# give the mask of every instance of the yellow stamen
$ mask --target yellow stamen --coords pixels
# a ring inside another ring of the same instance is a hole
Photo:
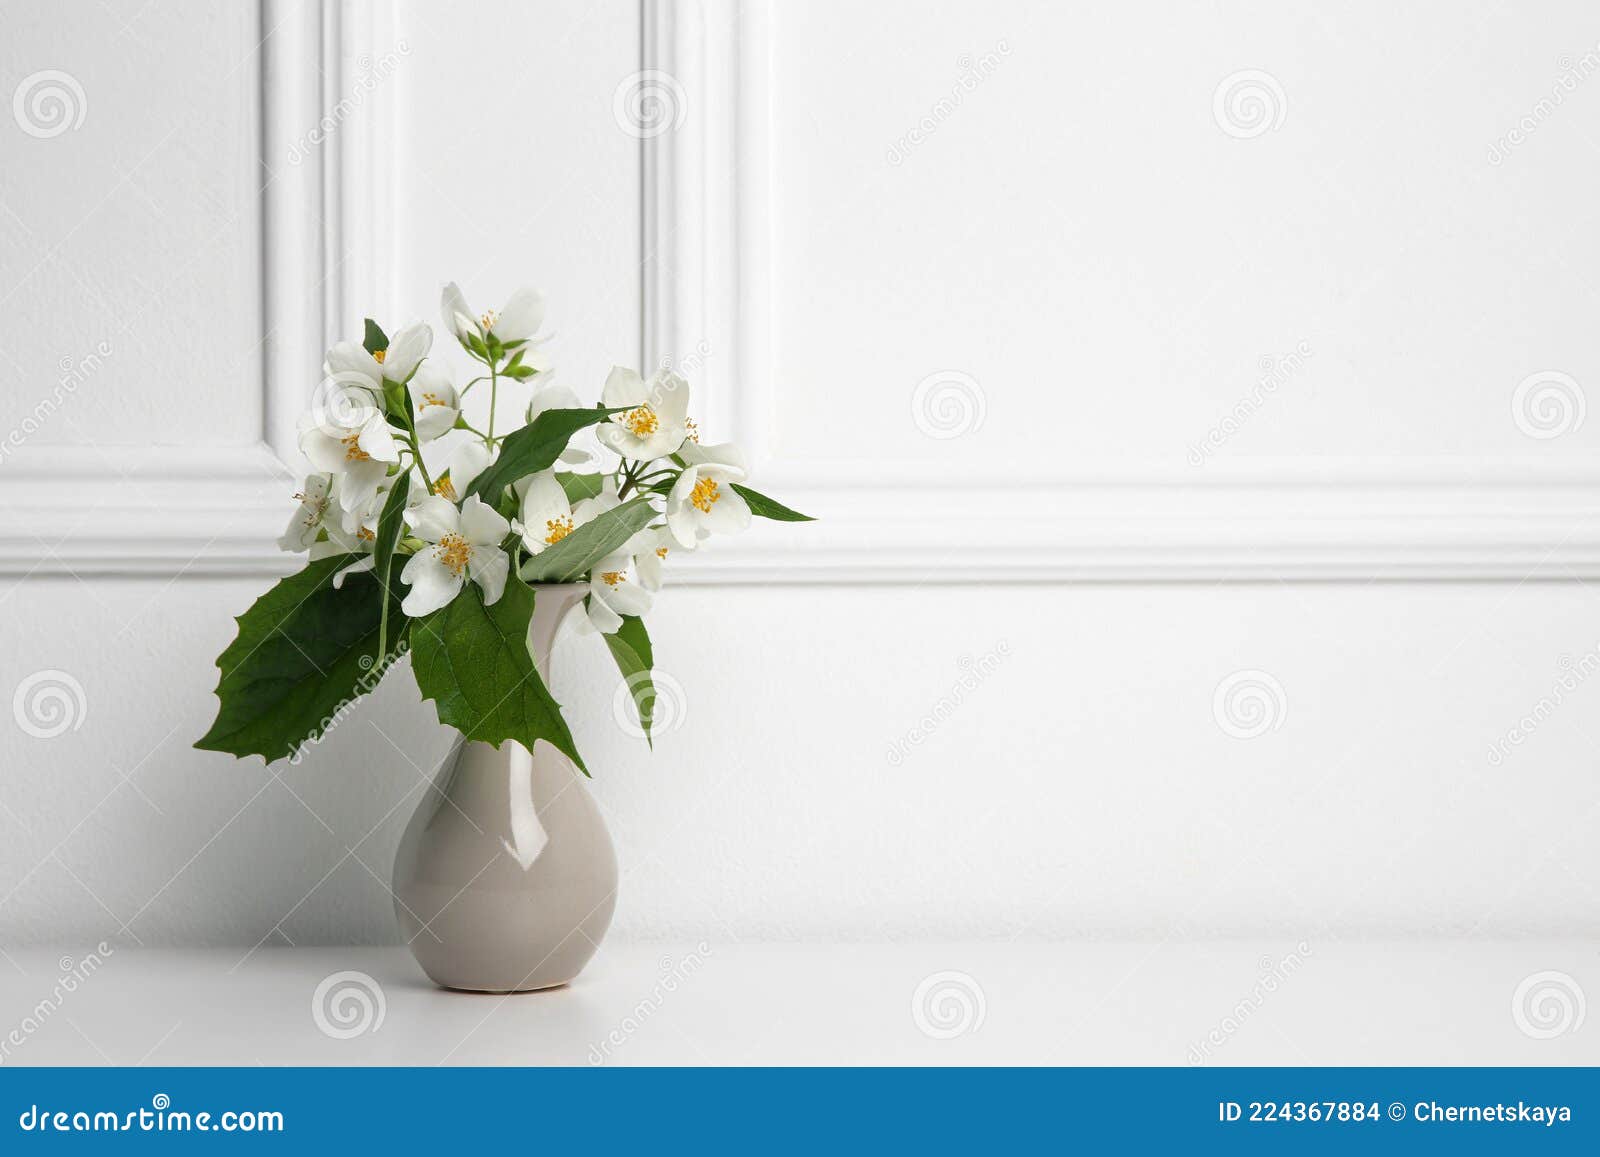
[[[357,536],[358,540],[368,542],[375,541],[375,533],[364,526],[358,529]]]
[[[702,478],[697,481],[692,490],[690,497],[691,503],[703,513],[709,513],[720,497],[719,485],[712,478]]]
[[[664,546],[656,548],[655,553],[658,558],[664,560],[668,556],[669,548]]]
[[[422,396],[422,404],[424,408],[428,406],[444,406],[446,404],[440,396],[432,392],[424,392]]]
[[[608,586],[613,587],[617,586],[621,582],[626,581],[625,576],[620,572],[613,571],[609,572],[603,572],[600,577]]]
[[[700,435],[697,424],[693,419],[687,419],[685,423],[686,434],[687,438],[697,444],[700,444]]]
[[[647,403],[621,415],[621,421],[634,436],[643,438],[658,432],[659,420],[651,407]]]
[[[573,531],[573,519],[569,516],[563,516],[553,519],[547,520],[547,535],[544,541],[548,544],[554,544],[559,542]]]
[[[375,361],[382,365],[386,359],[386,350],[377,350],[372,355]]]
[[[492,329],[498,318],[497,312],[490,310],[484,312],[480,317],[480,326],[486,332]]]
[[[441,538],[436,547],[436,555],[455,576],[461,576],[466,569],[472,546],[460,535],[455,533],[447,533]]]
[[[453,502],[458,501],[458,496],[447,470],[434,483],[433,492],[437,495],[442,496]]]
[[[358,444],[360,432],[352,432],[340,440],[346,448],[346,461],[357,462],[370,460],[370,455],[361,449]]]

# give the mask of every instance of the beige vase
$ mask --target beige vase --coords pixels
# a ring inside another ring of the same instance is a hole
[[[577,976],[596,951],[613,917],[618,874],[615,852],[600,812],[573,763],[549,744],[537,743],[533,752],[512,741],[494,747],[457,738],[432,787],[425,795],[405,831],[396,856],[393,884],[396,914],[407,945],[430,979],[445,988],[496,993],[529,991],[563,985]],[[538,586],[528,641],[541,677],[549,684],[551,650],[558,624],[586,593],[583,585]]]

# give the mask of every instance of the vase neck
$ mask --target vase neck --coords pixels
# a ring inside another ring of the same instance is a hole
[[[588,591],[584,584],[561,584],[557,585],[533,585],[535,603],[528,633],[528,646],[539,675],[548,686],[551,678],[550,663],[555,640],[560,626],[571,610],[579,604]]]

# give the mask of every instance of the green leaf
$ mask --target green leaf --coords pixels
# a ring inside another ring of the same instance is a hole
[[[799,513],[752,489],[737,483],[730,483],[732,489],[746,501],[753,515],[779,521],[792,522],[815,521],[813,517]]]
[[[530,558],[519,572],[524,580],[535,583],[558,583],[574,581],[582,576],[598,562],[621,548],[633,535],[647,526],[655,514],[647,498],[639,497],[628,501],[579,526],[558,542]]]
[[[513,489],[508,488],[503,491],[501,499],[496,503],[489,504],[499,514],[509,522],[518,520],[520,516],[520,503],[517,495]]]
[[[603,488],[605,476],[599,473],[579,473],[557,472],[554,477],[562,486],[569,503],[575,503],[581,500],[597,496]]]
[[[651,642],[642,619],[635,616],[623,616],[623,625],[618,631],[603,637],[630,691],[645,738],[654,748],[650,733],[653,721],[653,710],[656,696],[652,676],[653,658]]]
[[[512,345],[506,345],[506,350],[515,349],[515,352],[500,373],[504,376],[520,381],[525,381],[540,372],[536,367],[523,364],[523,360],[526,350]]]
[[[416,680],[424,697],[435,700],[440,721],[457,729],[465,738],[499,745],[513,739],[532,751],[537,740],[545,740],[569,757],[584,774],[588,775],[558,705],[535,669],[526,644],[536,594],[518,581],[509,581],[499,601],[485,607],[478,586],[469,583],[446,607],[411,623],[411,652]]]
[[[280,581],[238,618],[238,635],[216,662],[222,673],[216,692],[221,703],[214,725],[194,747],[239,755],[261,754],[268,762],[293,754],[304,741],[318,739],[353,701],[377,685],[389,663],[380,661],[379,637],[383,610],[380,584],[371,573],[350,574],[339,591],[330,585],[334,573],[362,557],[348,553],[323,559]]]
[[[401,534],[403,517],[410,484],[410,473],[407,469],[396,478],[380,513],[374,546],[374,573],[387,595],[394,596],[391,572],[395,548]],[[385,653],[387,642],[389,599],[383,600],[379,626],[379,653]]]
[[[482,494],[493,505],[503,488],[526,476],[549,468],[578,431],[604,420],[617,409],[594,408],[590,409],[554,409],[541,412],[531,423],[505,437],[498,459],[473,480],[467,494]]]
[[[389,344],[389,340],[377,323],[372,318],[367,318],[364,323],[365,327],[363,345],[368,353],[373,354],[387,350]]]

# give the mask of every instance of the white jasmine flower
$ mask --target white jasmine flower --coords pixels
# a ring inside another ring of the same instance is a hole
[[[453,428],[460,411],[459,396],[447,373],[431,361],[420,364],[407,386],[411,399],[416,433],[420,443],[430,442]]]
[[[572,507],[563,488],[552,472],[547,470],[519,480],[513,487],[519,498],[520,516],[512,524],[513,530],[521,536],[525,550],[531,555],[536,555],[570,535],[577,525]]]
[[[665,562],[671,550],[678,546],[677,540],[666,526],[647,528],[634,535],[624,549],[633,557],[633,569],[641,586],[647,591],[657,592],[662,588]]]
[[[411,587],[401,606],[408,617],[420,617],[447,605],[462,590],[468,577],[480,587],[485,605],[493,605],[503,593],[511,561],[500,545],[511,529],[508,522],[474,494],[459,508],[439,495],[427,496],[405,514],[413,533],[427,544],[409,559],[400,578]]]
[[[431,347],[432,334],[428,326],[419,322],[404,327],[392,338],[387,350],[370,353],[357,342],[340,342],[328,352],[324,369],[336,394],[301,420],[300,447],[318,470],[341,476],[338,501],[347,512],[368,504],[388,470],[388,466],[399,461],[399,445],[383,414],[383,380],[406,382],[416,374]]]
[[[352,511],[344,512],[338,520],[326,519],[323,524],[326,540],[312,545],[309,557],[311,561],[337,554],[360,554],[366,556],[333,575],[332,585],[336,589],[341,588],[346,577],[351,574],[371,571],[376,563],[373,557],[381,514],[393,487],[401,476],[396,473],[385,480],[368,503]],[[408,491],[405,514],[413,510],[425,496],[420,485],[414,485]]]
[[[589,626],[603,634],[614,634],[623,624],[623,616],[641,616],[650,608],[651,596],[639,582],[633,566],[633,558],[625,551],[618,551],[597,563],[591,573],[587,611]]]
[[[445,324],[464,345],[469,333],[486,340],[491,335],[505,347],[532,339],[543,324],[546,301],[540,291],[527,287],[517,289],[499,311],[487,311],[479,315],[472,310],[458,286],[452,281],[443,288],[441,307]]]
[[[295,495],[299,505],[283,535],[278,540],[279,549],[292,552],[307,551],[315,542],[322,527],[324,518],[329,508],[333,479],[330,474],[311,474],[306,477],[300,492]]]
[[[300,448],[318,471],[338,476],[340,483],[338,490],[339,503],[345,511],[352,510],[369,502],[388,472],[389,465],[399,461],[398,445],[381,414],[375,410],[363,413],[356,411],[326,412],[320,418],[308,414],[301,418]],[[359,421],[360,425],[343,425],[345,421]]]
[[[632,369],[613,367],[602,390],[602,404],[609,408],[628,407],[625,412],[612,415],[609,421],[596,428],[597,437],[608,447],[625,459],[648,461],[667,456],[678,450],[687,436],[686,422],[689,397],[689,384],[680,376],[668,370],[657,371],[647,383]]]
[[[609,478],[605,480],[598,495],[571,503],[553,471],[546,470],[520,480],[512,486],[519,500],[519,518],[512,523],[513,530],[521,536],[526,550],[532,556],[563,540],[578,527],[619,504],[614,484]]]
[[[446,470],[434,480],[433,491],[455,503],[467,492],[472,482],[493,460],[495,456],[483,443],[475,440],[462,442],[452,452]]]
[[[678,452],[688,465],[668,493],[665,514],[667,525],[678,545],[691,550],[712,533],[731,533],[745,528],[752,518],[748,505],[730,486],[746,477],[743,455],[730,442],[705,448],[689,441]]]
[[[329,375],[345,382],[364,379],[381,399],[383,381],[407,382],[431,349],[432,332],[425,323],[415,322],[404,327],[392,337],[386,350],[370,353],[359,343],[348,341],[338,343],[327,353],[325,369]]]
[[[374,565],[373,552],[376,541],[377,526],[383,505],[396,480],[397,476],[384,479],[368,502],[351,511],[341,511],[338,517],[325,517],[322,526],[325,538],[311,546],[308,558],[313,561],[337,555],[357,554],[366,556],[336,572],[332,580],[333,587],[339,590],[348,574],[371,571]]]
[[[396,474],[387,477],[381,482],[371,498],[355,509],[343,512],[339,520],[339,528],[342,539],[354,544],[351,549],[371,549],[376,540],[376,534],[383,507],[400,476]],[[408,493],[407,507],[414,506],[420,497],[420,487]],[[331,523],[328,527],[331,537],[333,529]]]

